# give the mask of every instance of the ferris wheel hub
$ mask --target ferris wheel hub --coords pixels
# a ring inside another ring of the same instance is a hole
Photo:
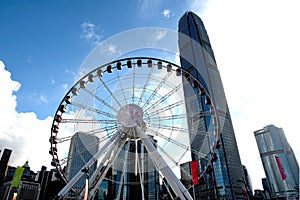
[[[141,107],[135,104],[126,104],[118,111],[117,118],[118,122],[124,127],[130,128],[131,127],[135,127],[143,122],[143,111]]]

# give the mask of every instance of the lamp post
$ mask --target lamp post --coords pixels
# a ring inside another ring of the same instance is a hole
[[[80,171],[86,174],[86,180],[85,183],[86,181],[85,188],[84,196],[83,200],[88,200],[88,195],[89,181],[89,168],[87,167],[84,168]]]

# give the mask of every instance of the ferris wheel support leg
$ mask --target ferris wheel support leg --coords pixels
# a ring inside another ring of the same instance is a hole
[[[126,140],[124,139],[126,138],[120,138],[122,139],[118,139],[118,143],[115,143],[115,145],[112,145],[108,147],[109,149],[107,153],[103,159],[101,160],[105,161],[108,160],[110,156],[112,156],[103,173],[100,172],[105,162],[101,162],[97,168],[97,171],[94,172],[90,180],[93,185],[89,192],[89,198],[87,199],[93,199],[95,195],[98,190],[100,185],[104,179],[108,171],[111,167],[113,163],[119,154],[119,153],[122,149]],[[81,197],[83,196],[83,192],[80,196]],[[114,151],[115,149],[115,153],[111,153]],[[95,179],[98,177],[98,180]],[[97,176],[101,175],[100,176],[100,177]],[[96,180],[96,184],[95,182]]]
[[[120,141],[122,136],[119,136],[121,132],[117,131],[103,146],[82,168],[82,169],[90,167],[94,162],[100,158],[103,153],[103,152],[107,153],[106,150],[110,145],[113,145]],[[85,172],[83,172],[80,170],[67,184],[58,194],[58,198],[60,198],[64,196],[73,186],[81,177],[81,176],[85,174]],[[112,149],[114,148],[109,148]]]
[[[193,200],[191,195],[190,195],[188,191],[176,176],[162,157],[158,152],[154,145],[153,144],[150,140],[145,134],[143,130],[138,126],[137,127],[137,128],[140,138],[144,144],[146,149],[152,160],[167,180],[175,194],[181,199],[183,200],[184,199]]]

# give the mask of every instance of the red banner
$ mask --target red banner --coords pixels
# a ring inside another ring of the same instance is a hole
[[[275,156],[276,161],[278,168],[280,172],[280,174],[282,178],[282,180],[285,180],[286,179],[286,175],[283,168],[281,164],[280,158],[277,156]]]
[[[198,175],[198,162],[196,161],[192,161],[190,162],[191,166],[191,172],[192,176],[193,184],[199,184]]]

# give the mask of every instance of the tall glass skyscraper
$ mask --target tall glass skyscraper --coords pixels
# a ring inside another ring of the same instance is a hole
[[[91,158],[95,155],[98,150],[99,146],[99,139],[97,136],[89,134],[82,132],[78,132],[72,136],[71,140],[69,153],[68,157],[69,157],[66,169],[66,174],[69,180],[73,178]],[[78,191],[80,191],[85,185],[85,176],[83,176],[75,183],[74,188]],[[97,162],[95,162],[89,169],[89,174],[92,175],[94,171],[95,171],[97,166]]]
[[[184,14],[179,21],[179,45],[181,66],[199,80],[208,92],[216,108],[219,124],[220,136],[218,148],[216,151],[218,159],[213,164],[213,173],[206,176],[205,184],[201,185],[195,185],[195,198],[200,199],[245,199],[247,198],[243,192],[244,187],[241,180],[244,180],[243,169],[241,163],[235,136],[227,103],[222,83],[213,52],[206,30],[202,21],[197,15],[189,11]],[[197,100],[198,105],[186,105],[188,114],[194,112],[194,109],[205,111],[207,107],[202,99]],[[207,118],[202,118],[199,122],[198,131],[209,131],[211,119]],[[203,138],[194,135],[190,135],[190,143],[193,149],[197,149],[197,146]],[[189,91],[184,88],[185,97],[189,98]],[[199,160],[196,155],[192,155],[192,160],[197,161]],[[200,169],[203,164],[200,159],[199,163]]]
[[[267,180],[271,196],[271,198],[286,197],[289,199],[299,198],[299,166],[296,159],[292,149],[289,144],[285,136],[284,132],[282,128],[278,128],[273,125],[269,125],[261,129],[254,132],[254,133],[260,154],[261,160],[263,165]]]

